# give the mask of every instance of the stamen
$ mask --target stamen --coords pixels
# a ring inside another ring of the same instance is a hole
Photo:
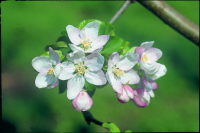
[[[54,73],[54,69],[52,68],[50,68],[47,73],[50,75]]]
[[[145,53],[141,58],[142,61],[147,62],[148,60],[147,55]]]
[[[124,71],[118,68],[115,68],[113,72],[114,72],[114,74],[118,77],[123,76],[124,72]]]

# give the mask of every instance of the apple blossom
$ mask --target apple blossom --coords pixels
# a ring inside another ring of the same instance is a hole
[[[49,48],[49,53],[50,59],[49,61],[48,57],[35,57],[32,61],[32,65],[35,70],[39,72],[39,73],[36,78],[35,83],[36,87],[40,88],[44,88],[47,87],[47,89],[51,88],[55,88],[58,84],[58,78],[60,74],[61,70],[60,58],[57,52],[55,51],[50,47]],[[49,85],[51,86],[48,86]]]
[[[60,76],[59,74],[59,79],[62,80],[69,80],[67,84],[67,95],[68,99],[72,100],[73,99],[77,96],[84,86],[85,82],[85,78],[90,84],[98,85],[102,85],[106,84],[107,81],[105,75],[101,69],[104,63],[104,58],[101,54],[97,53],[92,54],[88,55],[85,58],[85,54],[82,52],[75,52],[77,53],[73,53],[67,54],[67,59],[73,62],[69,62],[67,61],[62,63],[63,70],[62,70]]]
[[[137,73],[132,69],[134,65],[138,62],[138,59],[139,55],[137,54],[132,54],[128,53],[124,56],[120,58],[119,59],[119,54],[116,52],[115,52],[111,54],[108,61],[108,68],[106,74],[107,79],[109,83],[110,83],[112,87],[116,92],[121,94],[123,93],[123,89],[122,84],[128,84],[126,83],[132,84],[136,84],[138,83],[140,79]]]
[[[91,97],[87,94],[87,91],[86,93],[83,89],[76,97],[76,98],[72,100],[72,107],[76,110],[80,112],[81,111],[86,111],[90,109],[93,103],[93,101]]]
[[[68,25],[66,28],[68,36],[70,40],[73,44],[69,44],[69,45],[73,52],[81,51],[85,53],[96,53],[100,52],[103,48],[103,47],[107,42],[110,36],[111,35],[102,35],[98,36],[99,27],[99,23],[97,22],[90,22],[81,29],[81,30],[71,25]]]
[[[132,99],[136,106],[141,107],[142,108],[147,106],[148,104],[149,106],[150,100],[150,96],[148,92],[143,88],[139,88],[134,90],[133,89],[134,94],[134,98]]]
[[[118,99],[119,102],[124,103],[128,102],[131,98],[132,100],[134,96],[134,94],[133,90],[130,86],[126,85],[121,86],[123,87],[122,92],[122,94],[118,93],[116,93],[116,95]]]

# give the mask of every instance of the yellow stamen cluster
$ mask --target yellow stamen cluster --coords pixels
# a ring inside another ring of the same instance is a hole
[[[142,61],[147,62],[148,60],[147,55],[145,53],[141,58]]]
[[[83,38],[81,38],[83,39],[79,42],[82,43],[85,48],[89,47],[91,44],[90,40],[86,38],[86,36]]]
[[[115,70],[113,71],[116,76],[118,77],[123,76],[124,72],[124,71],[118,68],[115,68],[117,69],[113,69]]]
[[[76,74],[82,75],[87,72],[84,71],[87,70],[83,65],[82,62],[81,64],[76,64],[75,66],[75,70],[77,73]]]
[[[54,73],[54,69],[52,68],[50,68],[47,73],[50,75]]]

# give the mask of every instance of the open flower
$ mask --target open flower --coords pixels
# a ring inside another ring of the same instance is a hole
[[[107,79],[109,83],[110,83],[112,87],[116,92],[121,94],[123,93],[123,89],[122,84],[128,84],[126,83],[132,84],[136,84],[138,83],[140,79],[138,75],[132,68],[138,61],[139,54],[132,54],[128,53],[124,56],[121,58],[119,58],[119,54],[116,52],[115,52],[111,54],[108,61],[108,68],[106,74]]]
[[[140,65],[141,69],[145,70],[145,73],[151,76],[154,80],[157,79],[166,74],[167,69],[166,69],[165,65],[160,64],[156,62],[162,55],[162,51],[158,50],[160,49],[155,48],[151,48],[154,42],[155,41],[150,41],[152,42],[146,42],[142,43],[140,47],[137,47],[134,52],[139,54],[139,58],[138,62]]]
[[[134,94],[134,98],[132,99],[136,106],[137,105],[139,107],[143,108],[147,106],[148,104],[149,106],[150,100],[150,96],[148,92],[143,88],[140,88],[133,90]]]
[[[130,86],[126,85],[121,86],[123,87],[122,92],[122,94],[118,93],[116,93],[116,95],[118,99],[119,102],[124,103],[128,102],[131,98],[132,100],[134,96],[134,94],[133,90]]]
[[[91,54],[85,57],[85,54],[82,52],[78,52],[74,53],[71,53],[67,55],[67,59],[73,62],[69,62],[67,61],[62,63],[62,67],[63,69],[60,75],[59,74],[59,79],[64,80],[69,80],[67,84],[67,95],[68,99],[72,100],[73,99],[77,96],[84,86],[85,82],[85,78],[90,84],[98,85],[102,85],[106,84],[107,81],[105,75],[101,69],[104,63],[104,57],[100,54],[99,53]]]
[[[53,50],[53,49],[49,47],[49,53],[50,59],[49,61],[48,57],[35,57],[32,61],[32,65],[35,70],[39,72],[39,73],[36,78],[35,83],[36,87],[40,88],[44,88],[47,87],[47,89],[51,88],[55,88],[58,84],[58,78],[60,74],[61,70],[60,58],[57,52]]]
[[[87,94],[87,91],[86,93],[83,89],[77,96],[74,100],[73,98],[72,105],[72,106],[75,110],[80,111],[86,111],[90,109],[93,103],[93,101],[91,97]]]
[[[71,25],[68,25],[66,28],[68,35],[68,36],[70,40],[73,44],[69,44],[69,45],[73,52],[81,51],[85,53],[97,53],[101,51],[103,47],[107,42],[110,36],[111,35],[102,35],[98,36],[99,27],[99,23],[97,22],[90,22],[81,29],[81,30]]]

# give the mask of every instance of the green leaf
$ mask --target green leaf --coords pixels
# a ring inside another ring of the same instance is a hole
[[[103,127],[109,130],[110,132],[111,133],[120,132],[120,129],[113,123],[103,123],[102,126]]]
[[[126,130],[125,133],[131,133],[133,131],[129,130]]]
[[[88,92],[89,91],[93,91],[94,90],[96,86],[92,84],[91,84],[85,80],[85,85],[84,85]]]
[[[135,53],[135,49],[138,47],[134,46],[136,47],[132,47],[128,52],[129,53]]]
[[[81,29],[86,25],[91,22],[96,21],[98,22],[98,20],[92,19],[87,19],[89,20],[84,20],[77,25],[79,26],[75,26],[80,29]],[[100,21],[99,22],[100,24]]]
[[[54,47],[57,47],[68,48],[68,46],[64,41],[61,41],[57,42],[55,45],[54,43]]]
[[[116,35],[114,33],[114,26],[111,24],[107,22],[101,22],[99,25],[99,30],[98,35],[103,35],[110,34],[112,36]]]
[[[109,54],[109,55],[114,52],[119,52],[120,51],[120,47],[121,47],[125,46],[126,42],[121,38],[116,37],[114,36],[110,36],[110,37],[107,43],[104,47],[102,51],[99,53],[104,54]]]
[[[62,53],[62,52],[58,50],[53,50],[55,51],[59,54],[60,60],[60,61],[65,57]],[[40,56],[47,57],[50,59],[49,55],[49,51],[46,52]]]

